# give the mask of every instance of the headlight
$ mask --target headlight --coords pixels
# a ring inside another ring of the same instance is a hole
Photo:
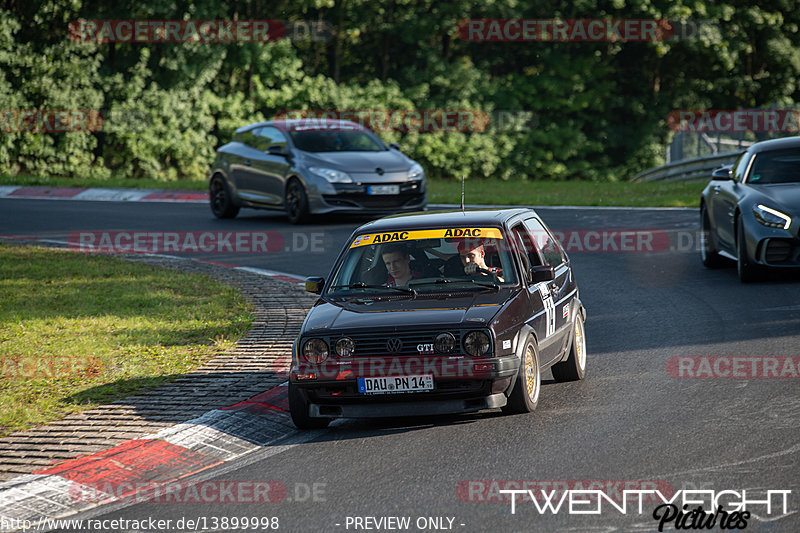
[[[451,333],[442,333],[436,336],[435,340],[434,345],[435,350],[440,353],[449,353],[454,349],[455,345],[455,337]]]
[[[328,356],[329,349],[327,344],[324,340],[317,338],[313,338],[305,341],[302,350],[302,354],[307,361],[313,363],[322,363]]]
[[[424,176],[424,171],[422,167],[418,163],[414,163],[411,167],[408,172],[408,179],[421,180]]]
[[[352,183],[352,178],[346,173],[338,170],[318,167],[309,167],[308,170],[316,175],[324,178],[331,183]]]
[[[753,212],[757,220],[762,224],[766,226],[785,229],[789,228],[791,221],[791,217],[781,212],[763,205],[758,205],[753,208]]]
[[[355,343],[350,337],[344,337],[336,341],[334,348],[337,355],[343,357],[347,357],[353,355],[355,348]]]
[[[466,335],[463,342],[465,351],[470,355],[475,357],[483,355],[489,351],[490,343],[489,337],[483,331],[472,331]]]

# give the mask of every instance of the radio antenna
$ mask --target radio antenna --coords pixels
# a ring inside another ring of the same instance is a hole
[[[465,210],[464,201],[465,192],[464,191],[465,175],[462,174],[462,180],[461,199],[461,208],[462,212]]]

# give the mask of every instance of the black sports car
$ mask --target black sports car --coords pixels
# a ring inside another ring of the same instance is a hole
[[[703,192],[700,206],[701,216],[701,252],[704,265],[711,269],[724,265],[723,257],[736,261],[739,277],[744,282],[755,280],[766,267],[774,269],[800,268],[800,136],[759,142],[752,145],[741,155],[733,166],[717,169],[712,175],[712,179]]]
[[[363,225],[354,232],[339,257],[327,282],[321,278],[308,278],[305,288],[321,296],[308,314],[294,346],[289,385],[290,413],[298,428],[323,427],[338,417],[376,417],[469,412],[498,407],[509,413],[531,412],[538,404],[542,371],[551,368],[556,381],[583,379],[586,366],[585,314],[569,258],[535,211],[527,209],[435,212],[392,216]]]

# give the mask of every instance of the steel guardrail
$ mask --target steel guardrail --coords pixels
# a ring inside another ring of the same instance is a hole
[[[733,163],[743,150],[722,153],[686,159],[676,162],[644,170],[633,177],[631,181],[636,182],[662,181],[666,182],[699,179],[710,179],[711,172],[723,165]]]

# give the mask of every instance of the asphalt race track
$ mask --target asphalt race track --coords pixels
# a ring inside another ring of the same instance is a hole
[[[276,503],[143,503],[102,507],[76,518],[117,519],[203,519],[208,531],[243,530],[223,526],[220,517],[277,517],[280,531],[568,531],[575,532],[658,531],[658,521],[652,517],[657,502],[645,498],[642,512],[629,500],[624,513],[605,500],[599,514],[577,514],[599,506],[584,503],[541,513],[531,500],[518,497],[514,514],[509,499],[497,493],[498,488],[517,489],[508,480],[526,480],[537,490],[555,488],[616,490],[671,487],[672,492],[696,490],[731,491],[722,503],[737,501],[745,489],[749,500],[763,500],[768,491],[791,491],[785,515],[778,493],[772,492],[772,507],[752,505],[746,531],[800,532],[800,400],[797,364],[800,360],[800,277],[783,275],[743,286],[733,267],[709,271],[702,266],[697,249],[698,213],[694,210],[616,210],[547,208],[539,211],[552,228],[564,234],[587,312],[588,368],[586,381],[557,385],[546,372],[539,407],[532,415],[504,416],[492,411],[466,416],[336,422],[327,430],[306,433],[192,478],[201,480],[278,482],[286,487],[286,496]],[[351,231],[363,220],[328,218],[297,228],[278,215],[245,209],[236,220],[216,221],[206,205],[0,199],[0,234],[66,241],[79,232],[117,231],[134,232],[266,231],[284,246],[272,253],[213,252],[185,254],[205,260],[297,274],[325,276]],[[380,520],[389,517],[409,517],[407,529],[400,522]],[[623,237],[625,231],[647,232],[643,236]]]

